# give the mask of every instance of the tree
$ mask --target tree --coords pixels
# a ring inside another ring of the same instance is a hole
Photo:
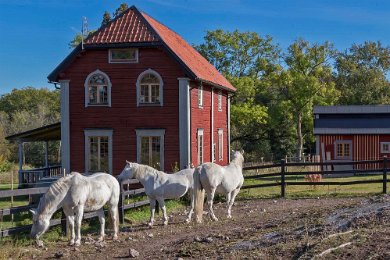
[[[101,27],[105,26],[106,25],[111,21],[111,17],[109,12],[107,11],[105,11],[104,15],[103,13],[103,18],[101,23]]]
[[[291,112],[296,129],[296,154],[299,159],[302,155],[304,141],[303,126],[305,127],[309,137],[311,136],[312,126],[312,108],[314,104],[329,105],[334,103],[337,99],[339,94],[334,85],[332,78],[332,67],[330,63],[335,54],[333,47],[330,43],[326,42],[322,44],[311,44],[303,39],[299,39],[289,46],[284,59],[287,67],[280,75],[276,83],[278,95],[280,99],[278,103],[286,109]]]
[[[373,42],[369,41],[359,45],[355,44],[343,53],[339,53],[336,59],[336,85],[341,93],[340,102],[343,104],[390,104],[390,84],[386,76],[389,72],[390,68],[390,46],[383,47],[381,42]]]
[[[114,19],[115,18],[122,14],[125,11],[129,8],[127,3],[124,2],[120,4],[120,5],[113,14]]]

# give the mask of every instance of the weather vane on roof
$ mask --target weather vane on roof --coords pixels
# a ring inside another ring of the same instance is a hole
[[[82,20],[82,42],[81,40],[82,45],[82,49],[84,49],[84,40],[88,35],[88,24],[87,17],[84,17],[83,15]]]

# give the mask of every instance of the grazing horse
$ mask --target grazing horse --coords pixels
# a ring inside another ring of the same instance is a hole
[[[226,195],[228,210],[227,218],[231,218],[231,208],[234,202],[235,198],[244,182],[242,171],[243,163],[244,161],[243,152],[236,151],[233,155],[233,159],[228,166],[222,166],[210,162],[202,164],[195,169],[193,177],[194,177],[193,192],[191,205],[195,207],[196,219],[198,223],[202,222],[204,198],[204,190],[207,194],[207,202],[211,218],[216,221],[218,220],[213,211],[213,201],[215,192]],[[187,222],[191,222],[191,216],[189,213],[187,220]]]
[[[84,212],[94,211],[98,211],[98,215],[101,226],[99,241],[104,240],[104,231],[105,221],[103,207],[108,202],[110,216],[114,227],[114,241],[118,238],[119,219],[118,214],[118,204],[120,193],[120,187],[118,182],[115,177],[106,173],[98,173],[88,176],[84,176],[74,171],[73,173],[61,178],[51,185],[49,189],[46,193],[40,200],[38,208],[29,210],[33,213],[33,225],[31,231],[31,237],[37,240],[38,244],[44,244],[39,239],[42,234],[49,228],[51,216],[62,207],[67,219],[71,233],[71,239],[69,243],[71,245],[79,246],[81,239],[80,228]],[[74,228],[75,224],[77,232],[76,237]]]
[[[168,225],[168,219],[164,199],[174,199],[182,197],[188,192],[192,193],[193,173],[195,169],[185,169],[173,174],[167,174],[161,171],[159,171],[149,166],[136,163],[133,163],[126,161],[126,166],[118,177],[118,180],[121,181],[134,178],[140,181],[140,183],[144,186],[146,195],[147,195],[150,201],[150,208],[151,216],[148,225],[152,228],[154,221],[154,217],[156,202],[157,200],[163,212],[164,220],[164,225]],[[189,214],[192,215],[193,205]]]

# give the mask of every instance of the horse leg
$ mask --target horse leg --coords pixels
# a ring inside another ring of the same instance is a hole
[[[98,239],[98,241],[102,241],[104,240],[105,232],[104,233],[105,227],[105,218],[103,208],[101,208],[97,213],[99,219],[100,225],[100,235]]]
[[[68,229],[67,230],[67,234],[68,236],[70,232],[71,239],[70,237],[69,245],[74,245],[75,237],[75,219],[74,215],[68,215],[67,218]]]
[[[168,223],[168,218],[166,210],[165,203],[163,198],[159,198],[158,201],[159,204],[161,209],[163,212],[164,225],[167,225]]]
[[[232,193],[233,192],[228,192],[226,195],[226,199],[227,203],[228,213],[227,218],[231,218],[231,215],[229,209],[232,196],[231,197]]]
[[[109,209],[111,218],[111,222],[113,223],[113,227],[114,231],[113,240],[118,240],[118,236],[119,228],[118,224],[119,222],[118,208],[117,204],[113,204],[115,205],[110,205]],[[103,209],[102,210],[103,212]]]
[[[154,215],[155,211],[156,201],[155,199],[150,199],[150,215],[151,213],[149,224],[148,222],[149,227],[152,227],[154,223]]]
[[[191,202],[190,206],[190,210],[188,214],[188,216],[186,220],[187,223],[190,223],[191,221],[192,216],[194,209],[194,204],[193,191],[191,188],[189,191]]]
[[[76,227],[76,237],[75,246],[80,246],[81,242],[81,225],[83,216],[84,206],[82,205],[80,205],[77,207],[76,208],[75,225]]]
[[[230,193],[232,193],[230,203],[229,201],[228,210],[228,218],[229,218],[233,217],[231,215],[231,208],[234,203],[236,197],[240,190],[240,188],[238,188],[234,190]]]
[[[213,201],[216,190],[216,188],[212,188],[211,191],[207,192],[207,203],[209,208],[210,216],[214,221],[218,221],[218,219],[215,215],[213,211]]]

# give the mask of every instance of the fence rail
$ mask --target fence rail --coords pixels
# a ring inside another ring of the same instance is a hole
[[[276,183],[268,183],[248,185],[243,186],[242,189],[246,189],[266,187],[280,186],[281,192],[280,190],[281,197],[285,197],[286,193],[286,186],[291,185],[299,186],[300,185],[304,186],[311,185],[315,186],[324,185],[338,185],[342,186],[349,185],[363,184],[382,183],[382,193],[387,194],[387,175],[389,170],[387,167],[388,163],[388,159],[385,155],[381,160],[338,162],[298,162],[286,163],[285,159],[282,159],[280,163],[269,165],[248,166],[243,168],[244,172],[244,179],[266,179],[270,177],[279,177]],[[301,175],[305,176],[312,175],[321,175],[329,176],[339,174],[341,175],[352,174],[356,175],[373,173],[382,174],[382,180],[365,180],[343,181],[293,181],[295,182],[286,181],[286,176],[292,176]],[[336,165],[349,165],[354,167],[349,170],[324,170],[326,166],[333,166]],[[248,174],[248,171],[257,170],[273,169],[278,168],[280,169],[274,173],[254,174]],[[311,170],[301,171],[288,171],[288,167],[298,167],[300,166],[312,168]],[[362,170],[357,168],[357,166],[362,164],[372,166],[371,169]]]

